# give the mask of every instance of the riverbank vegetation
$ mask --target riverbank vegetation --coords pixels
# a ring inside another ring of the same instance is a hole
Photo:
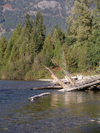
[[[37,14],[34,23],[32,20],[29,15],[30,14],[26,14],[25,23],[23,28],[20,22],[19,24],[13,32],[8,42],[7,41],[5,36],[3,36],[0,40],[0,78],[3,79],[16,79],[35,80],[41,78],[49,78],[49,73],[45,70],[44,66],[50,67],[53,71],[53,72],[58,74],[57,76],[63,77],[63,72],[61,68],[62,68],[71,73],[83,72],[95,70],[99,68],[100,62],[100,4],[99,0],[95,0],[95,2],[92,0],[79,0],[81,1],[76,1],[72,10],[72,16],[67,17],[67,22],[69,22],[69,24],[68,28],[64,32],[56,25],[53,30],[51,34],[49,33],[46,37],[46,28],[44,24],[43,23],[43,17],[40,11],[39,10]],[[95,8],[91,9],[91,4],[95,4]]]

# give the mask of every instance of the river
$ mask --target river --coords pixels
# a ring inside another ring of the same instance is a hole
[[[46,86],[49,85],[49,82],[33,81],[11,81],[1,80],[0,83],[0,133],[100,133],[100,92],[83,92],[85,91],[74,92],[58,93],[57,90],[30,90],[30,88]],[[29,102],[28,99],[30,97],[45,92],[51,92],[51,94],[32,102]]]

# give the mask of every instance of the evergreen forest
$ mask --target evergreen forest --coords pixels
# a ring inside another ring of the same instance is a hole
[[[20,22],[21,23],[23,28],[24,24],[25,15],[28,13],[33,20],[34,22],[36,15],[39,10],[43,16],[44,20],[43,22],[46,27],[46,34],[47,36],[49,32],[51,33],[55,25],[58,24],[59,28],[60,26],[63,31],[64,31],[65,28],[67,28],[66,17],[70,15],[68,14],[71,14],[71,6],[72,8],[75,0],[41,0],[0,0],[0,36],[1,36],[5,35],[8,41],[10,37],[12,33],[12,32]]]
[[[100,61],[100,0],[77,0],[79,1],[75,1],[74,6],[72,9],[72,15],[66,18],[68,25],[67,29],[64,31],[56,25],[55,26],[51,33],[46,34],[46,27],[43,22],[43,17],[40,11],[37,12],[34,22],[30,15],[26,14],[24,23],[24,27],[23,27],[20,22],[19,24],[13,32],[9,40],[8,42],[5,36],[3,36],[0,40],[0,78],[3,79],[11,79],[16,80],[14,79],[21,80],[19,79],[30,80],[35,80],[41,78],[47,78],[51,75],[45,70],[44,66],[50,67],[56,74],[63,75],[63,72],[61,68],[62,68],[70,73],[76,73],[90,71],[94,71],[99,69]],[[91,9],[91,5],[95,5],[93,9]]]

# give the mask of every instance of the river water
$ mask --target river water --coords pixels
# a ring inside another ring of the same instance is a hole
[[[0,133],[100,133],[100,92],[84,92],[82,91],[76,92],[58,93],[57,90],[30,90],[30,88],[46,86],[49,85],[49,82],[33,81],[9,81],[1,80],[0,83]],[[32,102],[29,102],[28,99],[30,97],[45,92],[51,92],[51,94]]]

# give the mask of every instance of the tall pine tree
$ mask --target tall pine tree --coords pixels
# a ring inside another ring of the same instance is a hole
[[[53,53],[54,49],[53,51],[53,45],[52,41],[51,36],[49,33],[44,42],[43,48],[43,52],[45,55],[45,64],[46,66],[50,66],[52,63],[51,59],[53,58],[54,51]]]
[[[3,65],[3,60],[5,51],[7,47],[7,41],[4,35],[1,40],[0,38],[0,65]]]
[[[37,53],[38,54],[41,50],[43,47],[44,41],[46,36],[46,32],[45,25],[43,23],[43,17],[40,11],[38,11],[36,15],[36,18],[34,22],[34,26],[33,39],[34,51],[34,55],[35,57]]]
[[[91,4],[93,0],[87,0],[89,1],[85,0],[77,0],[79,1],[75,1],[74,6],[72,10],[72,17],[70,17],[70,22],[72,23],[70,29],[71,33],[72,33],[71,37],[74,39],[77,39],[78,44],[84,44],[86,39],[87,41],[88,39],[88,38],[92,31],[91,32],[92,28],[92,14],[90,8]]]

